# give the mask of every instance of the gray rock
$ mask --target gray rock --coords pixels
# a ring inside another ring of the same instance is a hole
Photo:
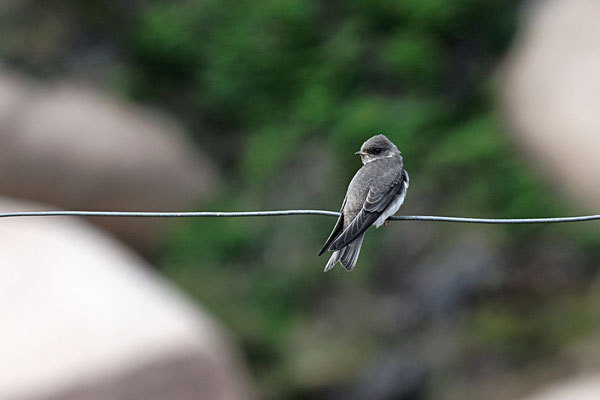
[[[471,232],[461,236],[451,243],[445,245],[425,259],[421,263],[410,270],[409,278],[414,294],[420,305],[421,311],[425,316],[435,319],[453,315],[465,308],[468,296],[479,291],[499,285],[503,278],[503,268],[496,252],[487,241],[486,236]]]
[[[62,83],[51,86],[39,86],[0,68],[0,193],[47,203],[66,209],[119,210],[181,210],[210,195],[215,186],[215,172],[210,162],[195,149],[177,123],[156,111],[141,108],[91,89]],[[95,218],[93,222],[112,232],[139,249],[151,248],[161,222],[155,219],[126,219]]]
[[[352,400],[366,399],[373,400],[409,400],[422,398],[427,380],[426,367],[417,359],[411,357],[400,351],[393,352],[381,355],[372,361],[359,375],[356,382],[342,393],[337,393],[333,398]]]

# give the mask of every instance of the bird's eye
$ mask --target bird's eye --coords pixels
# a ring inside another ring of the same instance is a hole
[[[374,154],[380,154],[382,151],[382,149],[380,148],[374,148],[373,151]]]

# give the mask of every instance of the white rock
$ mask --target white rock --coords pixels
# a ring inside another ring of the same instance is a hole
[[[162,279],[139,257],[102,232],[77,219],[64,217],[0,219],[0,398],[6,400],[17,399],[86,398],[134,400],[140,392],[149,394],[144,399],[159,399],[167,393],[178,393],[169,398],[184,399],[249,399],[249,381],[242,364],[226,334],[208,314],[191,303]],[[0,198],[0,210],[5,211],[38,208],[25,203]],[[63,393],[83,393],[79,396],[63,397]]]
[[[546,174],[550,182],[595,209],[600,199],[600,186],[597,181],[600,168],[600,53],[600,0],[550,0],[533,2],[525,16],[521,30],[503,68],[501,89],[503,108],[517,142],[531,158],[535,166],[539,166]]]
[[[94,90],[66,83],[58,83],[51,86],[37,85],[24,78],[0,68],[0,193],[43,202],[67,209],[124,210],[177,210],[189,207],[212,192],[216,180],[214,168],[197,150],[186,136],[181,126],[157,111],[140,107]],[[147,248],[152,246],[159,221],[148,219],[126,220],[118,219],[93,219],[92,221],[109,230],[137,248]]]
[[[588,374],[590,375],[579,376],[567,381],[557,383],[541,390],[534,394],[521,400],[596,400],[600,399],[600,375],[596,374]]]

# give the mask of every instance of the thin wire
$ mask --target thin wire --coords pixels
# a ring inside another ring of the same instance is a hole
[[[320,210],[280,210],[276,211],[223,212],[136,212],[118,211],[40,211],[12,212],[0,213],[0,218],[23,217],[68,216],[120,217],[141,217],[164,218],[193,217],[255,217],[276,216],[309,215],[339,216],[339,212]],[[513,218],[500,219],[492,218],[475,218],[459,217],[437,216],[395,216],[388,218],[393,221],[424,221],[491,224],[518,224],[551,223],[581,222],[595,220],[600,220],[600,215],[587,215],[585,216],[541,218],[525,218],[521,219]]]

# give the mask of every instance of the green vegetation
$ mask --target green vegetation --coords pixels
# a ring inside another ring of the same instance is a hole
[[[199,209],[236,210],[339,207],[348,180],[360,164],[352,154],[371,134],[384,133],[401,149],[412,182],[405,208],[413,211],[455,215],[513,217],[560,215],[565,209],[514,154],[494,111],[490,76],[512,40],[517,16],[516,1],[476,0],[363,0],[341,1],[291,0],[269,1],[195,0],[141,2],[133,13],[106,1],[67,2],[70,15],[78,16],[78,29],[106,39],[123,55],[107,75],[115,91],[141,102],[154,103],[169,110],[185,122],[197,141],[223,171],[223,187],[210,204],[199,205]],[[384,328],[394,317],[376,319],[376,305],[383,295],[408,296],[405,275],[410,275],[427,255],[471,228],[439,225],[420,229],[419,244],[410,246],[412,225],[394,224],[385,233],[370,232],[356,270],[351,274],[321,272],[327,259],[315,257],[335,220],[321,217],[261,219],[205,219],[180,221],[166,237],[160,269],[226,322],[243,345],[263,394],[271,398],[309,398],[337,385],[348,384],[377,353],[437,328],[425,314],[403,328]],[[576,297],[577,285],[556,288],[555,282],[546,280],[513,296],[515,283],[507,279],[489,292],[483,289],[467,299],[468,319],[449,313],[452,326],[473,342],[457,351],[459,360],[472,351],[500,358],[506,367],[523,365],[554,353],[562,344],[581,337],[593,327],[585,301]],[[550,226],[497,226],[489,239],[500,254],[495,262],[510,273],[521,262],[527,269],[544,252],[542,244],[560,234]],[[600,243],[583,229],[575,228],[559,240],[571,252],[584,245],[590,254],[600,254]],[[30,69],[50,73],[37,57],[28,58],[14,43],[1,49],[5,58]],[[590,258],[580,258],[586,269],[577,279],[585,280],[594,269]],[[553,295],[563,306],[548,307]]]
[[[214,199],[214,209],[257,209],[307,207],[338,208],[346,182],[359,165],[351,155],[369,135],[383,132],[399,145],[413,180],[407,204],[425,198],[433,211],[452,214],[510,216],[554,215],[562,209],[514,157],[494,113],[490,93],[490,72],[505,50],[514,31],[515,8],[508,3],[468,0],[314,2],[305,0],[269,2],[189,1],[148,6],[133,26],[130,44],[134,59],[130,73],[138,76],[129,93],[136,98],[154,98],[179,113],[193,111],[202,125],[186,114],[199,142],[216,152],[241,140],[227,176],[230,186]],[[326,354],[318,343],[290,344],[296,328],[319,318],[322,299],[340,285],[345,296],[357,296],[366,302],[380,277],[369,275],[369,263],[377,262],[371,241],[367,243],[358,269],[351,275],[324,275],[319,272],[326,260],[313,257],[334,221],[308,218],[300,219],[185,221],[169,240],[163,263],[165,273],[218,313],[234,330],[244,345],[265,392],[275,397],[309,395],[315,387],[337,384],[336,378],[311,380],[295,369],[298,355],[319,348],[321,357],[311,364],[315,371],[325,371],[352,348],[376,350],[382,334],[362,326],[357,337],[344,332],[330,332],[345,346],[329,346]],[[475,318],[475,325],[466,324],[487,347],[511,350],[497,353],[519,365],[540,355],[571,333],[556,329],[551,339],[541,340],[547,325],[520,318],[507,303],[508,310],[482,309]],[[532,238],[542,227],[512,227],[497,245],[507,247]],[[349,376],[368,360],[368,352],[358,351],[344,368]],[[185,109],[178,104],[180,96],[190,101]],[[522,351],[533,343],[538,345],[530,352]],[[331,182],[314,185],[320,179]]]

